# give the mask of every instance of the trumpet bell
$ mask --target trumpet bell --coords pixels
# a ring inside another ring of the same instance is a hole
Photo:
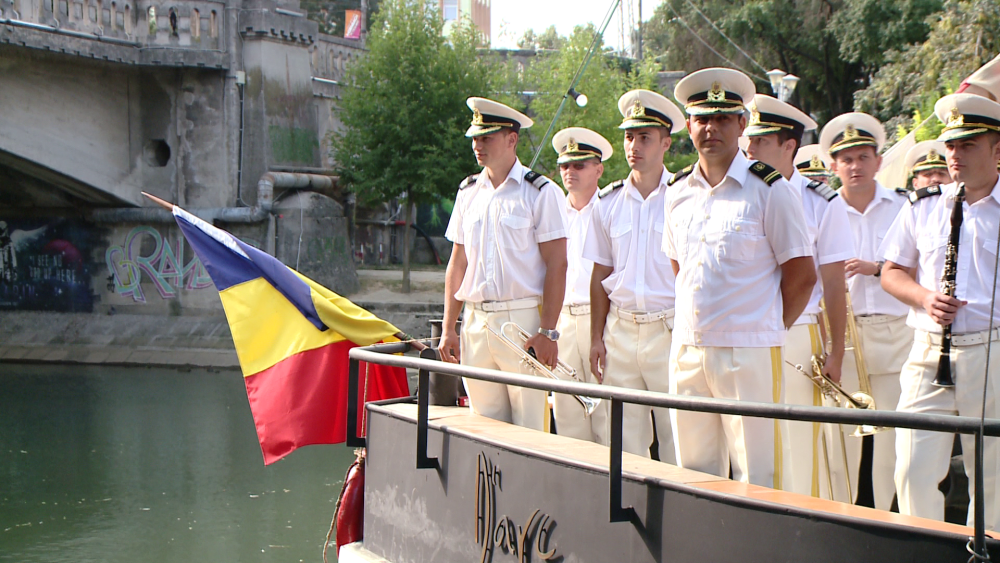
[[[861,405],[860,407],[849,401],[845,401],[847,408],[862,408],[866,410],[876,410],[875,399],[870,395],[861,391],[857,391],[850,396]],[[863,424],[856,427],[854,431],[851,435],[853,437],[862,437],[872,435],[886,430],[885,427]]]

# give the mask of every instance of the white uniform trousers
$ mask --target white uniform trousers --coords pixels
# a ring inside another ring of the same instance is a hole
[[[829,498],[828,489],[820,486],[825,483],[826,457],[834,455],[841,456],[840,444],[827,443],[822,433],[824,424],[813,422],[780,420],[779,425],[785,438],[782,443],[783,477],[784,490],[815,497]],[[811,373],[811,357],[823,353],[823,342],[818,323],[805,323],[792,326],[788,331],[782,357],[787,361],[782,364],[784,397],[784,403],[791,405],[812,406],[823,406],[822,395],[817,386],[788,363],[800,365],[807,373]],[[845,491],[842,495],[835,495],[835,500],[847,500]]]
[[[605,327],[604,339],[607,365],[604,370],[604,384],[632,389],[669,392],[668,360],[671,345],[672,309],[669,317],[651,322],[639,323],[622,318],[616,307],[612,305]],[[644,457],[649,457],[653,438],[650,412],[655,416],[660,461],[673,464],[675,460],[669,410],[627,403],[623,407],[623,450]]]
[[[856,323],[869,376],[872,396],[879,410],[895,410],[900,396],[900,372],[912,346],[913,329],[906,325],[906,316],[871,315],[856,318]],[[875,509],[890,510],[896,491],[893,476],[895,468],[895,431],[889,428],[873,435],[872,483]],[[844,476],[848,474],[852,500],[857,500],[862,444],[862,438],[851,436],[857,427],[845,425],[839,425],[846,445],[849,472],[845,473],[841,463],[833,464],[832,475],[834,491],[846,490],[848,479]],[[842,373],[842,386],[848,393],[860,390],[854,351],[846,350]],[[825,425],[828,443],[840,446],[833,425]]]
[[[940,352],[939,340],[922,331],[916,331],[913,345],[901,375],[901,395],[897,411],[979,417],[981,412],[987,342],[985,337],[980,344],[956,345],[954,338],[951,350],[951,365],[955,388],[935,387],[932,382],[936,375]],[[944,518],[944,498],[937,486],[948,474],[954,436],[949,433],[918,430],[896,429],[896,452],[897,460],[895,476],[900,513],[940,520]],[[986,437],[984,441],[983,471],[985,495],[985,528],[1000,531],[1000,512],[998,505],[997,475],[1000,470],[1000,445],[997,438]],[[1000,380],[1000,341],[994,341],[989,368],[986,408],[986,418],[1000,417],[996,399]],[[964,434],[961,438],[966,473],[969,477],[970,502],[967,525],[974,525],[974,464],[975,438]]]
[[[525,369],[519,356],[486,330],[487,325],[499,332],[502,324],[509,321],[515,322],[530,334],[536,333],[540,325],[539,310],[536,305],[529,308],[505,311],[485,312],[467,304],[465,308],[461,336],[461,364],[516,373],[531,373],[531,369]],[[465,378],[464,382],[473,412],[491,418],[542,431],[547,429],[547,406],[546,393],[542,391]]]
[[[777,420],[771,419],[675,410],[671,410],[677,463],[682,467],[726,477],[731,466],[734,480],[781,489],[782,448],[781,429]],[[675,343],[671,352],[671,392],[688,396],[712,397],[764,403],[780,403],[782,399],[782,356],[780,347],[763,348],[699,347]]]
[[[563,308],[558,322],[559,340],[559,359],[576,370],[579,381],[590,383],[598,383],[590,368],[590,353],[591,347],[589,306],[567,306]],[[560,435],[607,445],[607,425],[608,401],[600,401],[591,416],[587,417],[584,409],[579,402],[570,395],[561,393],[554,393],[554,415],[556,422],[556,432]],[[575,315],[572,311],[580,311]]]

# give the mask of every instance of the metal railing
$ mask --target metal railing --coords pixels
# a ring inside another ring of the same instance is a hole
[[[947,415],[938,415],[765,403],[676,395],[595,384],[564,381],[442,362],[436,359],[436,351],[431,348],[423,351],[420,357],[398,355],[411,350],[409,343],[397,342],[350,349],[347,428],[347,446],[364,447],[367,441],[357,433],[359,377],[359,361],[418,370],[417,405],[416,467],[420,469],[441,469],[438,460],[427,455],[428,413],[430,372],[559,393],[587,396],[610,401],[609,470],[609,522],[638,521],[634,507],[622,507],[622,416],[624,403],[709,413],[789,420],[855,425],[863,424],[953,433],[1000,437],[1000,419],[986,419],[984,424],[979,418]],[[970,550],[975,549],[974,557],[984,561],[978,554],[986,554],[984,511],[985,494],[982,474],[983,440],[977,438],[975,451],[974,526],[975,533]]]

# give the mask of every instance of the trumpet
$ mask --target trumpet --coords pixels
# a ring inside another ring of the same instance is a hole
[[[826,356],[825,355],[813,355],[811,361],[811,373],[806,371],[801,364],[795,364],[785,361],[800,373],[808,378],[820,391],[823,395],[838,403],[843,400],[841,406],[848,408],[867,409],[875,410],[876,406],[874,399],[870,394],[860,391],[849,393],[838,384],[823,373]],[[852,434],[853,438],[876,434],[886,428],[866,424],[858,426]]]
[[[486,329],[520,357],[522,365],[529,368],[538,375],[557,380],[568,380],[581,382],[577,374],[576,370],[561,360],[558,360],[554,371],[540,362],[535,356],[533,349],[525,350],[524,345],[530,337],[529,333],[514,322],[505,322],[501,327],[499,332],[488,325]],[[600,399],[577,395],[572,395],[575,400],[580,403],[588,417],[592,414],[600,402]],[[511,331],[518,341],[508,335]],[[557,376],[556,372],[563,376]]]

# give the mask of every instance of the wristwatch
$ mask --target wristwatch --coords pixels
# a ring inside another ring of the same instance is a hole
[[[553,342],[558,341],[560,334],[558,330],[552,329],[545,329],[540,327],[538,330],[539,334],[543,335]]]
[[[879,278],[881,275],[883,266],[884,266],[885,261],[883,259],[882,261],[878,261],[876,262],[877,270],[874,275],[874,277]]]

